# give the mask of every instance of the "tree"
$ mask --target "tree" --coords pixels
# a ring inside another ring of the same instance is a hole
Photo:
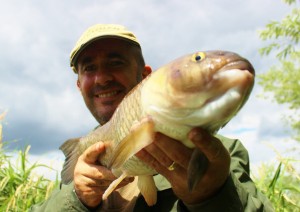
[[[265,73],[258,76],[258,82],[263,88],[266,93],[271,93],[272,97],[271,98],[279,104],[287,104],[292,111],[294,112],[293,115],[287,117],[290,124],[295,133],[295,139],[300,141],[300,50],[299,46],[300,34],[300,10],[299,3],[295,0],[285,0],[283,1],[293,7],[290,13],[280,21],[271,21],[264,29],[259,32],[260,38],[264,41],[269,41],[269,44],[259,50],[262,55],[268,55],[271,53],[276,53],[276,57],[279,61],[279,65],[275,65],[270,68],[270,70]]]

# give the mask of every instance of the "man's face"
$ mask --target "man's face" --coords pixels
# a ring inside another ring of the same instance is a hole
[[[138,63],[133,48],[137,48],[131,46],[125,41],[117,39],[108,38],[96,41],[87,46],[80,54],[77,61],[78,77],[77,85],[81,92],[85,102],[88,108],[99,123],[102,124],[106,123],[111,117],[116,108],[125,96],[142,78],[142,74],[145,67]]]

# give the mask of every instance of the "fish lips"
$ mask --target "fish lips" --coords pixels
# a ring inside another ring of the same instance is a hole
[[[253,66],[252,65],[248,60],[244,59],[239,59],[241,60],[234,60],[229,62],[220,69],[219,70],[219,71],[223,71],[235,69],[238,69],[242,71],[248,71],[252,74],[255,75],[255,71]]]

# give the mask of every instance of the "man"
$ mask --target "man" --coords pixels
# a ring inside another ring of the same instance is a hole
[[[31,209],[38,211],[168,211],[273,211],[272,206],[269,202],[255,187],[249,176],[249,164],[247,151],[238,140],[231,140],[222,136],[214,137],[201,129],[195,128],[189,134],[190,139],[208,159],[208,167],[203,177],[193,191],[189,192],[187,184],[187,165],[190,159],[191,151],[179,142],[157,132],[154,142],[136,154],[142,160],[155,169],[159,174],[154,176],[158,192],[158,201],[153,207],[149,207],[136,189],[136,181],[132,178],[123,181],[106,201],[102,201],[102,195],[111,182],[116,179],[112,172],[99,164],[97,160],[100,154],[105,151],[104,143],[100,142],[89,147],[79,158],[74,170],[74,181],[68,185],[61,184],[60,190],[53,193],[51,197],[45,202]],[[122,26],[118,25],[105,25],[99,24],[89,28],[81,37],[72,51],[70,60],[71,66],[78,76],[77,85],[89,110],[101,125],[105,124],[111,117],[118,105],[129,91],[144,78],[151,73],[151,68],[144,61],[140,45],[135,35]]]

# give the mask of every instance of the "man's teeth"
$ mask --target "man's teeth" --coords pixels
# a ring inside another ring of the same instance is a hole
[[[109,97],[113,96],[117,94],[117,91],[113,91],[113,92],[106,93],[97,95],[97,97],[102,98]]]

